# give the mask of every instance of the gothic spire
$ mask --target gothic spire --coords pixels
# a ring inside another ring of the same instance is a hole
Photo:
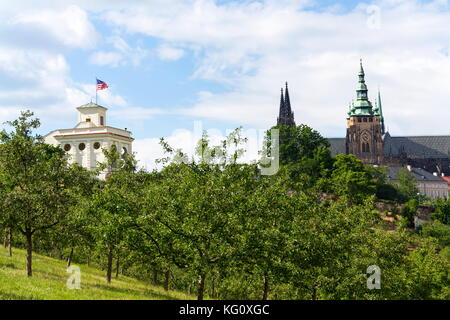
[[[277,125],[293,126],[295,125],[294,116],[294,115],[291,108],[290,100],[287,83],[286,81],[286,87],[284,96],[283,94],[283,87],[281,90],[280,108],[279,112],[279,116],[277,120]]]
[[[372,105],[368,98],[368,91],[367,86],[365,82],[365,74],[361,58],[360,63],[360,70],[358,74],[358,82],[356,91],[357,95],[356,101],[352,110],[352,116],[356,116],[360,115],[362,116],[373,115]]]
[[[291,107],[289,93],[288,88],[288,84],[286,81],[285,86],[286,86],[285,91],[285,96],[286,112],[287,110],[288,114],[291,114],[292,112]]]
[[[281,88],[281,95],[280,102],[279,115],[279,119],[284,117],[285,116],[284,111],[285,113],[285,101],[283,93],[283,88]]]
[[[382,108],[381,97],[380,90],[378,87],[378,93],[377,106],[381,121],[381,133],[384,134],[385,132],[384,116],[383,115]]]

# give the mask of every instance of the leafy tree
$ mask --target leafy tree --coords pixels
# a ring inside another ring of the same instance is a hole
[[[38,119],[33,119],[33,112],[26,111],[16,120],[6,123],[13,127],[13,131],[9,132],[3,130],[0,134],[0,159],[3,184],[7,189],[3,203],[3,221],[23,234],[26,240],[27,256],[27,275],[32,276],[33,235],[37,232],[54,228],[65,220],[74,201],[73,193],[67,191],[74,185],[74,177],[75,171],[69,166],[64,151],[59,147],[55,147],[44,143],[39,135],[33,135],[33,131],[39,127],[40,123]]]
[[[350,202],[357,203],[361,203],[367,197],[376,193],[376,183],[365,165],[353,155],[346,155],[340,154],[336,156],[333,166],[333,171],[331,175],[331,185],[332,189],[336,194],[347,197]]]
[[[425,237],[430,237],[435,238],[442,247],[450,246],[450,226],[444,224],[439,221],[431,221],[433,222],[426,223],[422,226],[421,230],[421,234]]]
[[[85,203],[85,213],[89,219],[95,221],[90,228],[89,232],[94,235],[98,245],[105,249],[107,256],[106,279],[108,283],[111,283],[114,254],[125,239],[126,233],[133,224],[134,219],[140,207],[140,197],[138,196],[141,185],[138,179],[139,175],[135,174],[136,170],[136,161],[133,155],[128,154],[122,158],[113,145],[109,150],[103,149],[106,159],[105,163],[99,165],[98,170],[99,172],[107,170],[108,174],[103,187],[99,189],[92,196],[89,202]]]
[[[406,222],[406,227],[410,227],[408,228],[414,227],[414,218],[417,212],[417,201],[414,199],[410,199],[404,206],[402,210],[402,215]]]
[[[398,189],[404,202],[405,202],[411,199],[415,199],[419,193],[419,191],[417,187],[416,181],[412,173],[407,170],[408,169],[402,168],[401,168],[399,172],[397,177],[398,179]]]
[[[450,198],[446,199],[438,198],[436,201],[435,206],[436,210],[434,214],[433,213],[433,218],[445,224],[450,225]]]
[[[320,133],[306,125],[301,125],[297,126],[276,126],[270,129],[278,129],[280,142],[279,140],[280,163],[281,165],[294,164],[304,158],[314,158],[317,154],[317,149],[321,147],[326,147],[319,153],[323,154],[324,150],[328,150],[329,144],[328,140],[320,135]],[[270,147],[271,136],[271,132],[270,130],[266,132],[265,147]]]

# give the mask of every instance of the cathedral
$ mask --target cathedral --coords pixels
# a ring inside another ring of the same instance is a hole
[[[361,60],[356,93],[356,101],[350,104],[348,113],[346,134],[346,138],[328,138],[332,155],[343,154],[353,154],[367,164],[395,167],[411,167],[420,168],[440,176],[450,176],[450,136],[391,136],[385,126],[380,91],[374,105],[368,98],[368,90],[365,80],[365,73]],[[295,125],[294,118],[290,103],[288,90],[286,85],[284,97],[282,92],[279,116],[276,125]]]

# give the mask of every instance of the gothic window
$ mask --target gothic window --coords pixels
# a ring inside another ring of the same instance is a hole
[[[91,122],[91,119],[90,118],[86,118],[86,122]]]
[[[367,122],[367,118],[363,118],[363,122]]]
[[[104,117],[102,116],[100,116],[100,125],[103,126],[104,124]]]
[[[362,152],[365,153],[370,153],[370,146],[368,142],[363,142],[362,145]]]
[[[361,118],[358,118],[358,122],[362,122]]]

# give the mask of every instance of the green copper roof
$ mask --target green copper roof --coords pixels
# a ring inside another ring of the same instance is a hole
[[[360,70],[358,74],[359,79],[356,90],[357,94],[357,99],[352,105],[349,112],[349,116],[370,116],[374,115],[373,107],[371,103],[368,99],[368,91],[367,86],[365,83],[365,74],[362,63],[362,58],[360,64]]]
[[[83,108],[81,109],[88,108],[102,108],[107,110],[107,108],[99,105],[95,103],[92,102],[92,101],[88,103],[78,107],[77,109]]]
[[[380,91],[378,88],[378,94],[377,107],[379,114],[379,115],[381,118],[381,129],[383,135],[385,132],[384,115],[383,117],[382,107]]]

